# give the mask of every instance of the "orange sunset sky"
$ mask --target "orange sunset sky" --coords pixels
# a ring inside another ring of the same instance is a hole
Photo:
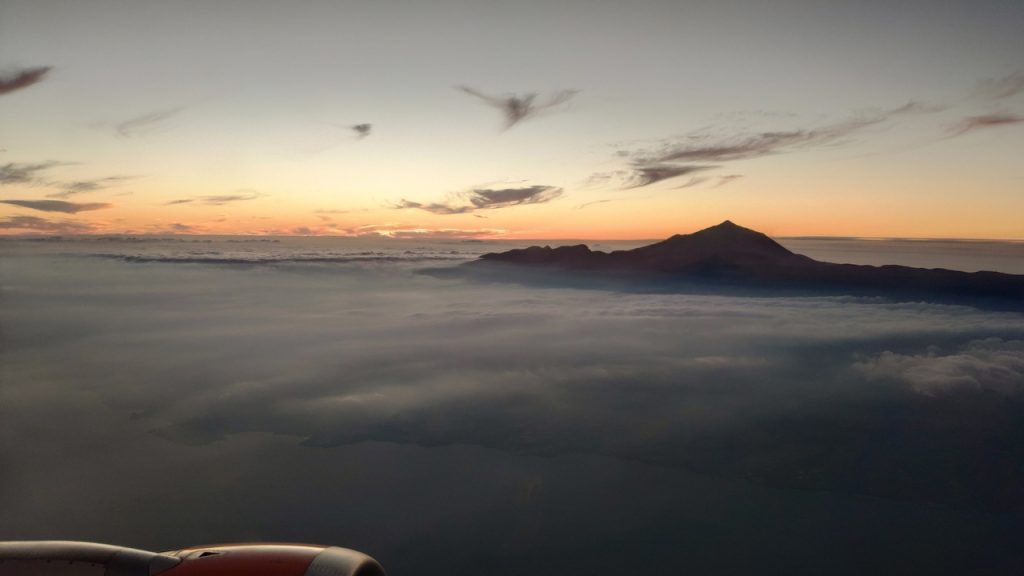
[[[981,12],[961,3],[783,3],[772,8],[725,2],[697,7],[680,2],[526,4],[312,2],[286,9],[280,3],[9,2],[0,5],[0,226],[2,234],[292,234],[611,239],[655,238],[694,230],[728,219],[779,237],[806,235],[1024,239],[1024,37],[1019,28],[1024,6],[1000,2]]]

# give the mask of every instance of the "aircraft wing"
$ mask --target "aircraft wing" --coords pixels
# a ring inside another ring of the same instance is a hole
[[[234,544],[196,547],[160,553],[104,544],[70,541],[15,541],[0,543],[0,576],[247,576],[251,575],[270,576],[384,576],[384,571],[374,559],[362,553],[345,548],[295,544]]]

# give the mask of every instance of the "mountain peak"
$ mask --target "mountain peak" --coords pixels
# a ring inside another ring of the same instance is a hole
[[[687,235],[676,235],[664,241],[634,250],[639,254],[644,254],[649,261],[656,260],[663,265],[670,263],[672,267],[689,265],[710,258],[720,261],[752,264],[758,262],[777,261],[792,261],[797,256],[764,234],[738,225],[729,220]]]
[[[764,237],[765,235],[756,231],[736,224],[730,220],[725,220],[719,224],[705,228],[689,234],[675,234],[666,240],[694,237],[704,237],[709,236],[716,237],[739,236],[749,236]]]
[[[736,268],[753,266],[805,264],[808,259],[791,252],[764,234],[738,225],[727,219],[720,224],[689,234],[673,236],[660,242],[634,249],[610,253],[592,252],[584,246],[544,249],[537,247],[509,251],[504,253],[484,255],[482,259],[575,268],[609,268],[669,272],[716,267]]]
[[[736,224],[730,220],[726,220],[719,224],[695,232],[694,234],[708,233],[712,232],[723,233],[731,233],[733,234],[742,232],[762,236],[763,234],[759,232]]]

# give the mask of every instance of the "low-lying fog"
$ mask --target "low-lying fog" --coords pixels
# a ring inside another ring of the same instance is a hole
[[[333,262],[257,265],[143,262],[8,249],[0,270],[0,539],[87,539],[157,550],[217,542],[264,540],[317,542],[359,548],[377,557],[393,575],[411,574],[778,573],[1008,573],[1024,559],[1018,542],[1024,523],[1024,324],[1023,316],[952,306],[847,298],[752,298],[612,292],[475,283],[416,274],[420,261]]]

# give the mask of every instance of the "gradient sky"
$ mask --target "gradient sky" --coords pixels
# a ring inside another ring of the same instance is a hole
[[[433,234],[530,238],[655,238],[731,220],[773,235],[836,235],[886,237],[1024,238],[1024,3],[1017,1],[715,1],[323,2],[217,1],[191,2],[2,0],[0,12],[0,233],[100,233]],[[508,127],[501,109],[460,87],[498,98],[536,93],[535,104],[559,101]]]

